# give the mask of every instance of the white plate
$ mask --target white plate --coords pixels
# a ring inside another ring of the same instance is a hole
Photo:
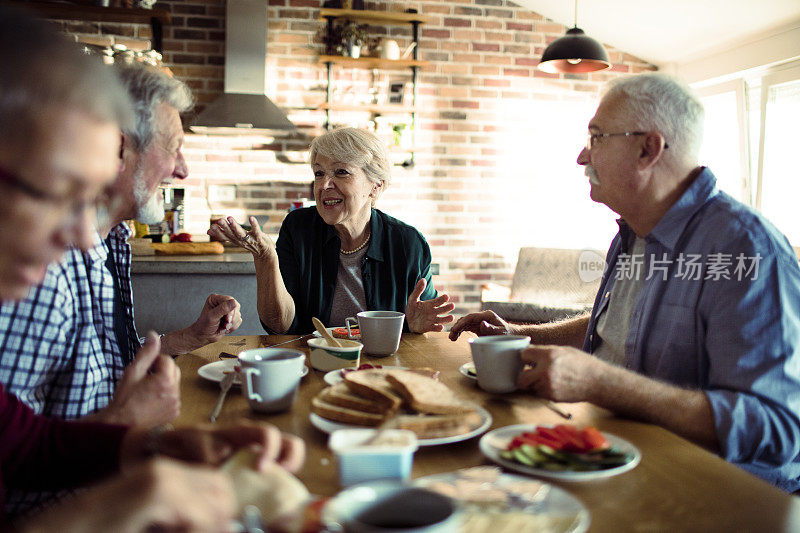
[[[469,362],[462,365],[459,369],[460,373],[466,377],[473,380],[477,379],[476,375],[469,373],[470,368],[474,373],[475,367],[473,362]]]
[[[206,364],[198,369],[198,375],[203,378],[217,383],[221,382],[225,372],[234,371],[234,366],[238,363],[238,359],[231,358],[221,361]],[[233,385],[241,385],[240,377],[237,375],[234,379]],[[301,373],[301,377],[304,376],[308,373],[308,367],[304,365]]]
[[[338,329],[339,328],[329,327],[325,329],[333,336],[333,337],[338,339],[342,338],[343,339],[347,339],[347,337],[339,337],[334,334],[334,329]],[[349,340],[359,340],[360,342],[360,335],[355,335]],[[315,337],[321,337],[320,333],[314,330],[313,335]]]
[[[465,520],[474,515],[476,520],[488,521],[491,525],[493,515],[519,512],[526,516],[531,515],[531,524],[521,524],[517,519],[518,531],[534,531],[543,530],[561,533],[581,533],[587,531],[590,521],[590,513],[579,500],[561,488],[518,475],[501,473],[497,467],[477,467],[449,473],[431,475],[416,479],[412,483],[435,491],[437,486],[453,487],[449,495],[461,503],[461,509]],[[473,499],[484,491],[495,496],[506,493],[506,499],[504,503],[482,505],[468,502],[462,502],[458,495],[463,494]],[[540,485],[538,491],[530,495],[530,490],[536,490],[536,485]],[[500,516],[493,519],[495,527]]]
[[[476,409],[481,418],[481,424],[476,428],[470,432],[459,435],[447,437],[420,439],[418,441],[419,446],[430,446],[446,444],[467,440],[479,435],[484,432],[491,426],[492,420],[491,414],[480,406],[476,406]],[[314,413],[310,413],[310,421],[313,426],[326,433],[331,433],[336,430],[350,428],[358,428],[362,429],[367,426],[358,426],[334,422],[324,418]]]
[[[612,446],[623,452],[632,454],[633,458],[627,463],[621,466],[604,470],[580,472],[574,471],[551,471],[523,465],[514,461],[510,461],[500,457],[499,452],[504,450],[513,437],[523,432],[534,432],[538,426],[526,424],[519,424],[496,429],[483,436],[479,442],[480,450],[486,457],[507,469],[516,471],[525,474],[545,478],[569,481],[589,481],[618,475],[631,470],[637,466],[641,460],[642,455],[639,449],[629,442],[612,434],[602,433]]]
[[[329,385],[335,385],[343,381],[341,374],[342,369],[332,370],[328,372],[323,376],[323,380]],[[389,370],[392,369],[406,369],[409,367],[395,366],[385,366],[381,365],[381,370],[385,369]]]

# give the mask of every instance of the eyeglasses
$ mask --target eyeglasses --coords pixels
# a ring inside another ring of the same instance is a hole
[[[600,138],[612,137],[617,136],[623,136],[627,137],[632,136],[639,136],[644,135],[648,132],[636,131],[631,132],[607,133],[589,133],[587,137],[586,149],[591,150],[595,145]],[[670,146],[665,142],[664,147],[665,149]]]
[[[110,216],[119,207],[117,199],[106,190],[102,191],[93,201],[81,200],[76,200],[63,195],[56,195],[49,191],[35,187],[17,175],[5,169],[0,166],[0,182],[14,188],[35,200],[49,203],[59,207],[68,209],[70,213],[68,221],[70,224],[82,217],[87,211],[92,210],[97,218],[98,229],[102,232],[107,231],[111,225]]]

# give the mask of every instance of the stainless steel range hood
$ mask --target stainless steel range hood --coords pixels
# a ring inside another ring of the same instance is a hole
[[[268,2],[264,0],[227,0],[225,68],[224,94],[205,108],[196,118],[190,128],[197,133],[220,133],[225,134],[250,132],[276,135],[291,133],[297,129],[286,116],[266,95],[267,65],[267,18]]]

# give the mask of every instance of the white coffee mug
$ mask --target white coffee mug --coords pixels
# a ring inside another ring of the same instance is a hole
[[[506,335],[498,335],[473,338],[469,340],[473,362],[475,367],[478,384],[483,390],[493,393],[508,393],[516,390],[516,380],[523,366],[520,352],[530,344],[530,337],[526,336]]]
[[[242,391],[250,406],[253,410],[263,412],[278,412],[288,410],[294,402],[305,362],[305,353],[296,350],[273,348],[260,348],[241,352],[237,357],[242,370]]]
[[[364,346],[363,352],[378,357],[393,355],[399,347],[405,317],[404,313],[392,311],[364,311],[356,314],[357,318],[352,317],[346,318],[346,323],[350,328],[350,322],[357,322],[360,331],[361,341]]]

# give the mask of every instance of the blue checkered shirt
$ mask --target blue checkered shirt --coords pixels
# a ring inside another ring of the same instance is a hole
[[[50,266],[42,284],[32,290],[23,301],[0,305],[0,379],[7,391],[16,395],[39,414],[67,419],[75,419],[91,414],[108,405],[113,398],[115,386],[129,361],[122,353],[135,354],[140,345],[134,324],[130,273],[131,251],[128,242],[130,230],[124,223],[112,229],[106,242],[97,237],[97,245],[85,253],[71,248],[61,261]],[[114,327],[114,274],[119,282],[127,333],[127,351],[120,350]],[[24,498],[18,492],[9,492],[5,510],[12,516],[42,500],[38,494],[30,493]],[[105,267],[108,253],[113,253],[117,271],[113,274]]]

